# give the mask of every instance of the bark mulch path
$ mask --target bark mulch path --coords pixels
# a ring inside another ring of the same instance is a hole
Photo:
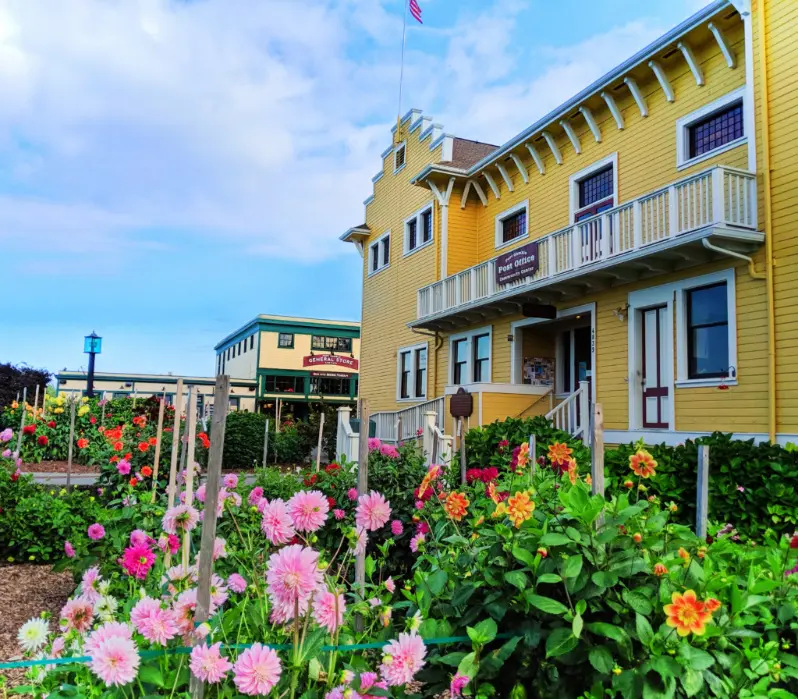
[[[25,473],[67,473],[68,461],[44,461],[40,463],[32,463],[22,464],[20,470]],[[96,465],[81,465],[73,462],[72,469],[73,474],[99,473],[101,469]]]
[[[71,572],[54,573],[49,565],[18,564],[0,566],[0,598],[4,602],[0,614],[0,663],[20,659],[21,651],[17,642],[18,629],[23,623],[45,611],[51,612],[53,616],[50,622],[51,631],[56,629],[60,610],[75,588]],[[11,686],[24,684],[24,669],[0,670],[0,675],[4,675]]]

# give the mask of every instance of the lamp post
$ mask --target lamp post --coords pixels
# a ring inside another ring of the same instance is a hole
[[[89,354],[89,359],[87,381],[87,397],[91,398],[95,396],[93,388],[95,365],[95,356],[101,352],[102,342],[102,338],[93,331],[91,334],[84,337],[84,353]]]

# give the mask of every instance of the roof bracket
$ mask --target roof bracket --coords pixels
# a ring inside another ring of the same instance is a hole
[[[525,184],[528,184],[529,180],[527,168],[526,168],[518,155],[514,153],[511,153],[510,156],[517,168]]]
[[[703,72],[700,65],[695,58],[691,48],[688,44],[680,40],[677,44],[677,48],[681,51],[695,79],[698,86],[703,86],[705,83]]]
[[[736,67],[736,57],[720,28],[710,21],[708,27],[714,36],[722,53],[726,59],[728,67],[732,69]]]
[[[628,87],[640,111],[642,117],[648,117],[648,110],[646,101],[636,81],[630,77],[625,77],[624,82]]]
[[[589,107],[580,105],[579,110],[583,116],[596,142],[601,142],[602,138],[600,129]]]
[[[652,60],[648,64],[654,73],[663,91],[668,102],[675,102],[675,96],[667,75],[661,65],[657,62]]]
[[[483,174],[490,187],[494,194],[497,200],[500,199],[500,192],[498,187],[495,181],[490,173],[486,170]]]
[[[503,164],[497,162],[497,167],[510,192],[514,191],[512,180],[509,176],[509,174]]]
[[[534,145],[530,143],[526,143],[525,145],[529,152],[533,160],[541,175],[545,175],[545,167],[542,159],[538,153]]]
[[[543,131],[541,134],[546,141],[558,165],[562,165],[563,160],[561,153],[551,133],[547,131]]]
[[[618,129],[623,130],[625,126],[623,116],[618,107],[612,95],[605,91],[602,91],[599,95],[603,98],[616,122]]]
[[[578,137],[574,131],[571,125],[567,119],[564,119],[559,122],[572,144],[576,153],[581,155],[581,145]]]

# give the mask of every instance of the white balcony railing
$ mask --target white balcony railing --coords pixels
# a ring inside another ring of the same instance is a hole
[[[723,166],[717,166],[681,180],[573,225],[538,238],[539,269],[534,276],[501,285],[495,283],[495,258],[429,285],[418,290],[418,319],[455,309],[513,289],[558,276],[602,261],[625,256],[649,246],[713,225],[728,226],[740,229],[757,230],[755,174]]]
[[[383,441],[395,443],[413,439],[420,438],[424,424],[424,414],[429,411],[433,411],[437,414],[436,425],[442,428],[444,424],[445,399],[441,397],[397,411],[383,411],[372,413],[370,418],[376,422],[376,437]]]

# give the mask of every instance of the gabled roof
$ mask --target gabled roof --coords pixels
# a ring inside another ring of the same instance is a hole
[[[367,237],[370,235],[371,231],[370,227],[365,223],[358,225],[349,229],[343,234],[340,236],[340,240],[347,242],[353,242],[361,238]]]
[[[452,157],[450,161],[440,161],[438,164],[455,168],[466,170],[496,150],[498,146],[458,137],[453,137]]]

